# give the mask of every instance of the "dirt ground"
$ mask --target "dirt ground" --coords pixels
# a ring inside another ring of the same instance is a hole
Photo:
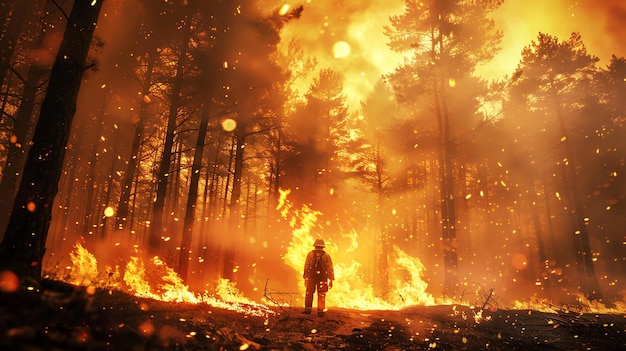
[[[400,311],[362,311],[342,309],[330,309],[323,317],[302,314],[302,307],[273,307],[266,316],[258,317],[205,305],[169,303],[134,297],[117,291],[103,290],[93,291],[54,281],[44,281],[38,289],[0,294],[0,350],[386,350],[603,350],[626,350],[626,315],[576,313],[572,312],[552,313],[524,310],[477,311],[466,306],[452,306],[411,307]]]

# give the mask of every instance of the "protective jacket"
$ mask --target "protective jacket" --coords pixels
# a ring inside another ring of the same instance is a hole
[[[316,248],[308,253],[306,258],[304,267],[303,278],[318,281],[335,280],[333,264],[330,255],[320,248]]]

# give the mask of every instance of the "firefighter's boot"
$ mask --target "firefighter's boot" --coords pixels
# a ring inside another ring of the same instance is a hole
[[[325,301],[326,293],[319,293],[318,291],[318,317],[322,317],[324,316],[325,308]]]

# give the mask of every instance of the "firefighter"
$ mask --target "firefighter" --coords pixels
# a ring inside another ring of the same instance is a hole
[[[314,241],[314,250],[310,251],[307,256],[305,262],[303,276],[306,289],[305,298],[305,308],[303,313],[310,314],[312,310],[313,296],[317,290],[318,301],[317,299],[318,316],[323,318],[325,309],[325,300],[326,294],[333,284],[334,276],[334,270],[332,260],[329,254],[324,251],[325,243],[321,238]]]

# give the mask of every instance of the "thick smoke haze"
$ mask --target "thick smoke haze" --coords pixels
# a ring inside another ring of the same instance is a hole
[[[332,68],[343,75],[346,93],[352,108],[369,94],[380,77],[394,69],[402,59],[387,47],[388,40],[382,32],[383,26],[389,25],[389,16],[400,14],[404,8],[404,0],[379,1],[373,0],[355,2],[326,0],[308,0],[302,3],[305,7],[302,18],[288,26],[283,35],[283,44],[294,38],[302,44],[305,54],[317,58],[322,68]],[[612,55],[626,56],[626,4],[619,0],[554,0],[550,1],[536,0],[505,0],[502,6],[492,14],[498,29],[503,32],[502,48],[493,61],[479,68],[477,73],[488,79],[495,79],[512,74],[520,60],[522,49],[536,39],[539,32],[557,36],[561,39],[567,39],[572,32],[580,32],[591,54],[597,56],[606,64]],[[350,55],[337,58],[332,46],[343,41],[350,45]]]

